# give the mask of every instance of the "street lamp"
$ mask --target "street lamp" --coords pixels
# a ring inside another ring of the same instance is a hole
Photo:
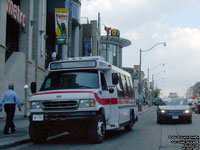
[[[161,73],[165,73],[167,71],[163,70],[155,74],[153,75],[156,76],[157,76]]]
[[[165,64],[164,63],[160,63],[162,64],[159,64],[152,68],[148,68],[148,82],[149,80],[149,71],[152,70],[152,71],[159,67],[159,66],[163,66],[164,68]]]
[[[138,92],[141,99],[141,90],[142,92],[141,85],[141,60],[142,52],[147,52],[151,50],[155,47],[159,45],[161,45],[166,46],[166,42],[162,42],[164,43],[158,43],[154,45],[150,48],[146,50],[144,50],[140,49],[140,56],[139,69],[139,85]]]

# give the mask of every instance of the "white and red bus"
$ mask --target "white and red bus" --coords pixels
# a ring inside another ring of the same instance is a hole
[[[32,81],[31,88],[33,95],[30,100],[31,108],[29,132],[31,140],[35,143],[40,143],[45,142],[50,132],[65,130],[72,133],[82,133],[87,134],[92,143],[99,143],[103,142],[104,137],[106,130],[110,130],[119,129],[120,127],[124,127],[126,131],[131,131],[134,124],[137,119],[134,108],[135,108],[136,104],[134,97],[134,93],[131,76],[129,73],[119,68],[114,66],[107,62],[101,57],[79,57],[75,58],[69,58],[65,61],[58,61],[50,63],[48,68],[49,72],[40,89],[39,92],[36,92],[36,83]]]

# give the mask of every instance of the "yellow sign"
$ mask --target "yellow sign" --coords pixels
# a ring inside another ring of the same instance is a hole
[[[68,38],[68,23],[69,13],[69,9],[67,8],[55,8],[55,22],[56,42],[57,46],[59,44],[68,44],[65,42],[69,41],[67,40]]]

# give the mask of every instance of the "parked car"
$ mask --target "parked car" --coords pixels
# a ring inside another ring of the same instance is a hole
[[[187,100],[183,98],[165,98],[167,99],[162,99],[163,103],[163,105],[158,106],[157,111],[157,124],[165,122],[163,121],[177,120],[182,120],[188,123],[192,123],[192,111],[191,107],[187,105]]]

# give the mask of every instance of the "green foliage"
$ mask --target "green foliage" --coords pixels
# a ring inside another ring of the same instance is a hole
[[[157,88],[155,89],[154,90],[154,98],[158,98],[160,95],[161,89]]]

